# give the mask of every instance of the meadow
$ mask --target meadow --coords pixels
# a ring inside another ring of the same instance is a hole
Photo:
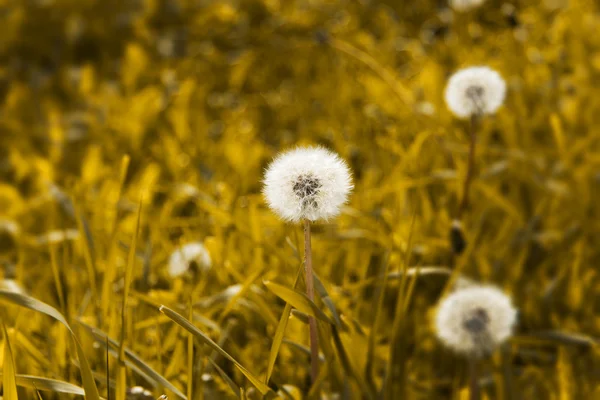
[[[436,336],[435,317],[440,300],[457,288],[474,283],[496,286],[509,296],[519,315],[511,337],[479,363],[480,399],[600,399],[600,65],[600,4],[592,0],[490,0],[462,12],[442,1],[346,0],[0,0],[2,26],[0,57],[0,333],[1,399],[179,399],[473,399],[467,359],[444,346]],[[303,224],[286,222],[270,209],[262,193],[265,170],[279,153],[299,147],[318,145],[335,152],[348,164],[354,186],[338,216],[312,224],[312,264],[315,276],[315,302],[305,296]],[[471,124],[451,113],[443,95],[450,77],[461,68],[486,65],[499,73],[506,84],[505,100],[496,112],[478,120],[473,169],[469,168]],[[312,381],[308,320],[318,320],[320,373]],[[469,200],[456,223],[466,177],[472,173]]]

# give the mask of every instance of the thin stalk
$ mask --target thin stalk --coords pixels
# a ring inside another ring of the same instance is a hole
[[[311,233],[310,221],[306,219],[304,221],[305,259],[306,289],[307,297],[312,301],[314,301],[314,286],[312,262]],[[314,317],[309,316],[309,330],[310,340],[311,362],[311,380],[313,384],[316,382],[319,372],[319,349],[318,340],[317,323]]]
[[[475,166],[476,144],[477,134],[476,134],[478,118],[478,114],[473,114],[470,119],[469,128],[469,149],[467,171],[463,186],[463,191],[461,201],[458,208],[456,220],[460,220],[463,214],[469,205],[469,196],[470,188],[474,175]]]
[[[480,400],[481,397],[479,383],[477,359],[474,357],[469,357],[469,377],[470,385],[469,396],[470,400]]]

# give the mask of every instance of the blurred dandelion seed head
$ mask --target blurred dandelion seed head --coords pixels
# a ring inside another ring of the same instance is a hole
[[[212,262],[209,252],[202,243],[196,242],[191,243],[179,247],[170,256],[168,264],[168,272],[171,277],[177,277],[183,274],[189,270],[194,262],[200,271],[206,271],[210,269]]]
[[[20,232],[20,230],[18,224],[11,220],[5,219],[0,219],[0,233],[8,233],[12,235],[17,236]]]
[[[502,77],[495,71],[487,67],[471,67],[460,70],[450,77],[445,92],[445,100],[449,109],[459,118],[467,118],[473,115],[493,114],[502,105],[504,101],[506,90],[506,84]]]
[[[435,322],[437,336],[448,347],[458,352],[476,356],[482,356],[491,352],[499,345],[511,336],[516,321],[517,311],[513,306],[510,298],[497,288],[489,286],[474,286],[457,290],[442,301],[438,309]]]
[[[154,399],[151,392],[143,387],[141,386],[134,386],[127,390],[128,398],[134,400],[147,400]]]
[[[41,235],[37,236],[36,239],[37,244],[40,245],[55,244],[67,241],[72,241],[76,240],[80,237],[79,232],[75,229],[69,229],[65,230],[53,230]]]
[[[452,9],[456,11],[463,12],[471,10],[480,6],[486,1],[484,0],[450,0],[449,3]]]
[[[344,160],[334,153],[321,147],[296,148],[278,156],[269,166],[265,174],[263,192],[271,209],[286,221],[297,222],[303,219],[314,221],[322,219],[326,220],[339,214],[340,208],[346,202],[353,185],[350,171]]]

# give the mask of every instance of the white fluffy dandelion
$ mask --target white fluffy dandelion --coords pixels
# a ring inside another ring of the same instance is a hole
[[[346,163],[337,155],[321,147],[296,148],[280,155],[268,166],[265,176],[263,192],[270,207],[280,216],[287,221],[298,222],[304,219],[315,221],[321,219],[326,220],[337,215],[340,211],[340,207],[347,201],[348,195],[353,187],[351,173]]]
[[[128,398],[130,397],[131,399],[136,400],[145,400],[154,399],[153,395],[152,397],[152,392],[145,388],[141,386],[136,386],[132,387],[127,390]]]
[[[466,118],[475,115],[492,114],[503,104],[506,91],[506,86],[505,82],[499,73],[488,67],[481,66],[479,67],[471,67],[460,70],[450,77],[445,92],[445,100],[450,110],[459,118]]]
[[[449,3],[452,8],[456,11],[463,12],[476,8],[482,5],[485,1],[486,0],[449,0]]]
[[[268,167],[265,174],[263,192],[270,207],[281,217],[285,220],[293,222],[303,221],[304,229],[305,274],[306,292],[309,300],[314,301],[314,288],[312,262],[311,237],[311,221],[322,219],[326,220],[339,214],[341,206],[347,201],[348,195],[353,187],[351,173],[346,163],[337,155],[321,147],[296,148],[278,156]],[[311,379],[314,384],[319,374],[319,359],[317,323],[314,317],[309,317],[309,325],[311,361]]]
[[[496,287],[488,286],[476,286],[457,290],[442,301],[438,309],[435,322],[437,335],[444,344],[456,351],[474,357],[482,356],[491,352],[502,343],[511,336],[516,321],[517,311],[513,306],[509,297]]]
[[[202,243],[197,242],[193,242],[184,245],[176,249],[170,256],[168,264],[168,272],[171,277],[176,277],[181,275],[188,271],[194,262],[200,270],[203,271],[210,269],[212,261],[209,252]]]

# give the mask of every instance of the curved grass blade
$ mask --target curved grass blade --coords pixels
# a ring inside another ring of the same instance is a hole
[[[288,288],[270,281],[267,281],[263,283],[270,291],[300,311],[330,324],[335,325],[335,321],[330,318],[311,301],[308,298],[305,294],[293,289]]]
[[[77,356],[79,361],[82,380],[82,385],[84,389],[86,399],[91,400],[99,400],[100,398],[97,387],[94,380],[93,375],[82,348],[74,332],[62,314],[51,306],[33,298],[22,294],[0,290],[0,300],[35,311],[42,313],[53,318],[65,326],[70,332],[76,346]]]
[[[324,303],[330,311],[332,315],[336,325],[338,329],[342,329],[342,324],[335,306],[325,287],[320,279],[315,272],[313,273],[315,288]]]
[[[209,346],[214,351],[218,353],[225,358],[232,362],[261,393],[263,395],[272,394],[272,390],[249,371],[211,339],[207,336],[188,320],[184,317],[173,310],[165,306],[161,306],[159,310],[183,328],[192,333],[205,344]]]
[[[4,324],[2,326],[4,337],[4,347],[3,368],[4,372],[3,377],[3,398],[6,400],[17,400],[18,398],[17,391],[15,366],[9,339],[8,333]]]
[[[209,356],[208,360],[217,371],[221,377],[226,383],[239,400],[240,398],[240,390],[239,386],[235,384],[231,378],[220,368],[216,362],[214,362]]]
[[[408,268],[405,270],[389,272],[386,277],[387,281],[389,282],[404,278],[404,276],[412,277],[418,274],[418,276],[435,275],[449,276],[452,274],[453,270],[447,267],[441,266],[416,266]],[[357,289],[374,285],[379,282],[379,276],[366,279],[351,285],[348,285],[347,289]]]
[[[70,383],[58,380],[29,375],[16,375],[16,386],[37,390],[50,391],[57,393],[79,395],[84,396],[85,392],[83,388]],[[4,376],[1,372],[0,376]]]
[[[194,322],[197,322],[203,325],[207,328],[214,331],[218,334],[222,333],[219,325],[215,322],[209,319],[198,313],[194,313],[193,318]],[[144,302],[151,306],[158,308],[162,305],[160,302],[155,300],[149,296],[141,293],[131,289],[131,295]],[[142,321],[135,324],[135,329],[141,329],[147,326],[155,326],[157,319],[153,318],[150,320]],[[162,317],[157,320],[161,323],[170,321],[170,319],[166,317]]]
[[[265,384],[269,385],[268,384],[273,371],[274,367],[282,342],[284,338],[285,332],[289,319],[290,314],[292,310],[292,306],[288,303],[286,303],[280,319],[276,329],[270,351],[266,375],[265,376]],[[300,267],[298,268],[294,284],[294,290],[300,278],[303,269],[303,264],[300,264]]]
[[[292,307],[288,302],[286,305],[282,313],[281,317],[277,326],[271,347],[269,357],[266,375],[264,380],[265,384],[268,384],[273,371],[276,360],[284,337]]]
[[[126,347],[124,349],[125,359],[125,363],[132,369],[156,386],[161,386],[173,392],[178,397],[184,400],[188,398],[176,387],[165,378],[153,369],[148,364],[144,363],[140,357]],[[115,357],[119,357],[120,346],[119,342],[109,337],[103,332],[80,321],[77,322],[93,335],[96,342],[103,346],[108,346],[109,353]]]

